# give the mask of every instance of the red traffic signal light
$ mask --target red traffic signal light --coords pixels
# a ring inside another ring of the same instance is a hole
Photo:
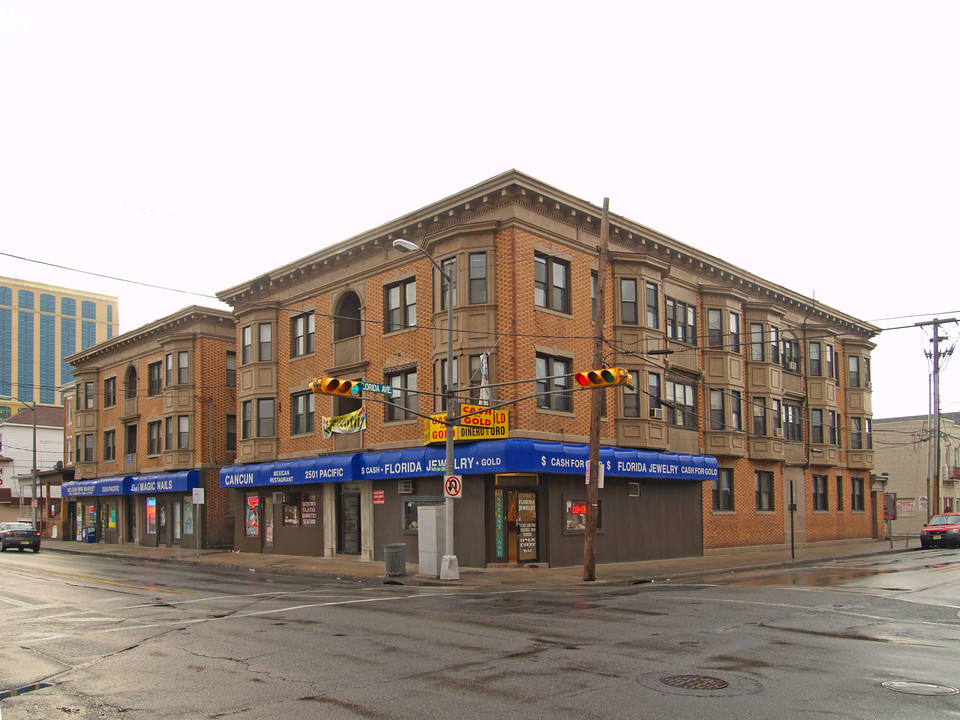
[[[355,396],[359,394],[360,390],[359,383],[355,381],[346,380],[330,377],[314,378],[309,385],[310,390],[315,394],[326,394],[344,396]]]
[[[599,369],[576,373],[574,377],[578,384],[584,387],[600,387],[612,385],[623,385],[629,383],[632,377],[624,368],[603,368]]]

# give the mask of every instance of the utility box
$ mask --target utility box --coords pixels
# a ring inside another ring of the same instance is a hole
[[[442,559],[444,552],[446,515],[444,505],[430,506],[424,505],[418,507],[419,574],[425,576],[440,577]]]

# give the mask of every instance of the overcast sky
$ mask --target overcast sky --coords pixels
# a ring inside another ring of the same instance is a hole
[[[0,5],[0,98],[0,274],[119,296],[121,331],[129,331],[190,304],[218,306],[213,294],[513,168],[598,205],[609,196],[611,210],[884,329],[874,353],[874,418],[927,413],[932,329],[909,326],[937,318],[959,318],[957,209],[960,192],[960,3],[955,0],[604,2],[294,2],[188,1],[52,2],[5,0]],[[942,371],[941,406],[947,413],[960,411],[959,357]],[[198,293],[163,291],[58,269],[50,264]],[[960,336],[960,325],[944,325],[945,350]]]

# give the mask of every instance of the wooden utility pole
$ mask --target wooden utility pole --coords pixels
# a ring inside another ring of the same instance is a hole
[[[940,490],[941,482],[941,426],[939,372],[941,356],[945,354],[940,351],[940,341],[948,339],[939,335],[941,325],[947,323],[956,323],[957,319],[951,318],[943,320],[936,318],[932,321],[916,323],[916,326],[933,325],[933,337],[931,341],[933,345],[932,355],[933,371],[933,391],[934,427],[932,438],[934,442],[933,449],[934,456],[933,475],[933,486],[930,488],[930,479],[928,471],[928,484],[927,493],[928,499],[927,520],[940,512],[941,496]],[[950,355],[951,349],[946,355]]]
[[[584,550],[583,581],[594,581],[596,577],[596,548],[598,508],[599,446],[601,406],[601,393],[606,392],[606,387],[592,390],[591,401],[589,454],[587,470],[589,477],[587,487],[587,509],[584,538]],[[592,368],[602,368],[603,358],[603,336],[605,321],[605,292],[609,247],[609,219],[608,215],[609,199],[604,197],[602,215],[598,270],[594,349]]]

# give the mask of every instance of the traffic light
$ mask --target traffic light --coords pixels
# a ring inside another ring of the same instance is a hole
[[[330,377],[314,378],[309,385],[310,390],[315,394],[325,394],[343,396],[355,396],[359,394],[360,390],[359,383],[355,381],[346,380]]]
[[[588,387],[600,387],[612,385],[623,385],[629,383],[633,377],[624,369],[622,368],[601,368],[603,369],[591,370],[574,374],[575,379],[581,386]]]

